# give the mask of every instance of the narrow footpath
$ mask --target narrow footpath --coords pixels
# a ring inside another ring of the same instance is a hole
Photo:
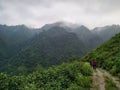
[[[105,87],[105,77],[107,77],[113,80],[111,81],[117,85],[115,86],[119,89],[117,90],[120,90],[120,83],[118,78],[117,77],[113,77],[111,74],[104,70],[100,69],[96,69],[93,74],[93,87],[89,90],[106,90]]]

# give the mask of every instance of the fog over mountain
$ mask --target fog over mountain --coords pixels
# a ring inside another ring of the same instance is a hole
[[[101,37],[104,41],[108,40],[116,34],[120,32],[120,26],[118,25],[110,25],[112,26],[108,25],[110,26],[98,27],[93,29],[92,32],[96,34]]]
[[[94,27],[107,25],[112,24],[120,24],[120,17],[119,19],[120,13],[120,9],[119,11],[120,5],[120,0],[20,0],[22,1],[16,0],[0,0],[0,24],[16,25],[17,24],[24,24],[31,27],[41,27],[45,24],[48,23],[52,23],[58,21],[64,21],[81,24],[86,26],[90,28],[94,28]]]

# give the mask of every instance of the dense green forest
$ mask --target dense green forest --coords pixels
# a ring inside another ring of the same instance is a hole
[[[86,55],[86,56],[81,59],[82,60],[84,61],[97,60],[98,66],[98,67],[102,67],[102,68],[107,70],[114,75],[116,75],[120,77],[120,33],[118,34],[112,38],[112,39],[107,42],[106,42],[101,46],[95,49],[91,52]]]
[[[26,47],[28,48],[23,48],[18,54],[13,56],[4,67],[3,71],[7,71],[8,73],[12,72],[13,73],[17,73],[15,72],[21,73],[21,69],[24,70],[24,73],[30,73],[34,71],[35,71],[36,67],[39,65],[45,68],[49,67],[53,65],[58,65],[64,62],[69,62],[72,56],[73,57],[79,57],[79,58],[84,55],[87,51],[87,50],[84,45],[74,33],[70,33],[65,30],[64,28],[59,27],[55,27],[53,28],[52,28],[48,31],[41,32],[40,34],[35,37],[30,41],[28,46]],[[53,33],[55,34],[52,34]]]
[[[46,69],[40,69],[36,72],[33,72],[33,73],[26,76],[25,75],[13,76],[2,73],[0,73],[0,90],[89,90],[92,84],[92,73],[93,71],[89,63],[83,62],[73,61],[75,62],[69,63],[63,63],[63,64],[56,67],[51,67],[45,70]]]

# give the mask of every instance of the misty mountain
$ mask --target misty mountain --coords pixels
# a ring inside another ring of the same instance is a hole
[[[101,37],[104,42],[108,40],[116,34],[120,32],[120,26],[118,25],[110,25],[112,26],[99,27],[96,28],[92,30],[93,33]]]
[[[5,41],[0,38],[0,67],[1,65],[0,71],[7,62],[6,58],[7,56],[6,50],[7,46],[5,42],[3,42]]]
[[[11,45],[18,44],[23,42],[31,38],[35,33],[32,29],[29,28],[24,25],[9,26],[5,25],[0,25],[0,38],[1,38],[6,42],[8,46]]]
[[[95,30],[90,30],[86,27],[83,25],[77,25],[69,23],[61,22],[56,22],[58,23],[48,24],[45,25],[41,28],[29,28],[24,25],[10,26],[4,25],[0,25],[0,59],[1,57],[0,63],[0,67],[1,65],[0,71],[13,72],[20,72],[21,68],[25,70],[28,74],[28,72],[32,72],[38,65],[40,65],[44,67],[48,67],[52,65],[56,65],[60,64],[64,62],[69,62],[71,59],[71,57],[75,57],[80,58],[88,52],[92,50],[100,45],[109,39],[117,33],[119,32],[120,28],[120,26],[118,26],[116,25],[97,28],[93,29]]]
[[[17,71],[19,67],[23,66],[22,65],[26,68],[27,68],[28,72],[30,72],[34,70],[38,64],[42,65],[44,67],[48,67],[52,65],[57,65],[64,62],[69,62],[70,58],[75,56],[79,58],[84,55],[87,51],[87,49],[83,43],[83,42],[80,41],[76,34],[69,32],[67,32],[64,28],[56,26],[57,27],[52,27],[52,28],[46,31],[41,32],[41,33],[33,38],[29,44],[29,47],[28,47],[20,52],[19,54],[13,57],[12,58],[9,62],[9,65],[12,67],[9,67],[9,69],[14,68],[12,72],[16,69],[15,71]]]
[[[81,26],[76,28],[73,30],[71,31],[74,32],[85,45],[87,47],[88,47],[89,50],[93,50],[91,49],[95,48],[100,45],[103,41],[104,40],[100,39],[102,38],[97,35],[93,33],[91,32],[93,31],[91,31],[86,27],[82,25]]]
[[[37,29],[33,29],[29,28],[24,25],[9,26],[5,25],[0,25],[0,37],[4,42],[5,44],[6,42],[6,50],[7,56],[11,56],[11,55],[16,53],[20,49],[20,45],[24,42],[28,40],[34,36],[39,31]]]
[[[58,26],[63,28],[69,31],[71,31],[76,28],[82,25],[73,24],[73,23],[64,22],[60,21],[61,22],[57,22],[50,24],[46,24],[40,29],[43,30],[48,30],[53,27]]]
[[[6,45],[4,41],[0,38],[0,59],[4,59],[3,58],[5,55],[5,51]]]
[[[84,44],[87,48],[87,49],[91,50],[96,47],[100,45],[103,41],[103,40],[100,36],[95,33],[94,33],[86,27],[83,25],[79,25],[70,23],[62,22],[58,22],[51,24],[47,24],[40,29],[44,30],[45,30],[45,31],[50,29],[51,28],[55,26],[58,26],[63,28],[67,31],[70,32],[75,33]]]

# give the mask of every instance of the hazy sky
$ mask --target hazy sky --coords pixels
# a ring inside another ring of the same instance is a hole
[[[120,0],[0,0],[0,24],[6,24],[10,25],[23,24],[33,27],[40,27],[45,24],[48,23],[52,23],[58,21],[64,21],[76,23],[85,25],[90,28],[93,28],[97,26],[104,26],[110,24],[120,24]]]

